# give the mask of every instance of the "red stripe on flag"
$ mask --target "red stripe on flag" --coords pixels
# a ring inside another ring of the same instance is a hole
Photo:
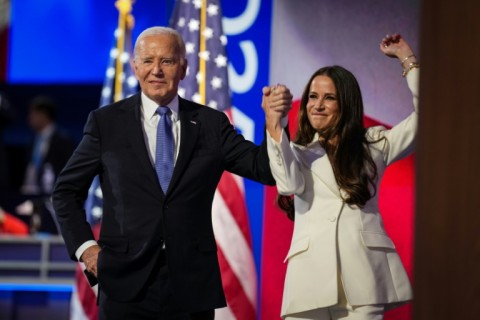
[[[236,243],[219,243],[218,258],[220,267],[223,286],[228,306],[228,307],[237,320],[246,320],[255,319],[256,315],[256,302],[251,303],[241,281],[249,281],[246,279],[239,279],[237,275],[223,253],[222,248],[227,249],[237,245]],[[230,214],[241,233],[247,244],[249,252],[244,254],[253,255],[252,250],[252,244],[247,211],[244,195],[233,174],[228,172],[224,172],[218,185],[217,189]],[[254,273],[252,276],[257,277]]]
[[[252,243],[247,212],[247,210],[243,193],[236,182],[233,174],[228,172],[224,172],[220,181],[217,187],[217,189],[222,197],[231,214],[242,233],[250,248],[252,247]]]
[[[250,302],[244,291],[238,278],[228,263],[221,249],[217,251],[220,268],[223,286],[228,303],[228,307],[230,308],[236,319],[243,320],[250,320],[256,318],[256,313],[255,308]]]
[[[75,276],[75,282],[77,293],[78,299],[83,309],[84,314],[88,317],[89,320],[98,320],[98,314],[97,297],[95,293],[89,283],[79,264],[77,264]],[[95,239],[98,240],[100,232],[100,224],[97,224],[92,227],[92,229]]]
[[[86,279],[81,267],[77,264],[75,276],[76,286],[78,297],[79,300],[85,314],[89,320],[98,320],[98,308],[96,302],[97,298],[94,292]]]

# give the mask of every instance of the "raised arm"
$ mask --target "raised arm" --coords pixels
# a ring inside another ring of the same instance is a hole
[[[410,46],[401,35],[397,34],[391,35],[386,35],[380,43],[380,49],[386,56],[399,59],[401,65],[403,69],[403,74],[404,78],[409,72],[411,70],[419,67],[416,56]]]
[[[291,109],[293,96],[292,95],[287,87],[283,85],[278,85],[270,87],[264,87],[262,90],[263,94],[262,101],[262,107],[265,113],[266,121],[266,129],[275,141],[279,142],[282,132],[283,127],[281,121],[288,113]]]
[[[377,140],[382,137],[387,138],[380,143],[384,145],[384,160],[387,165],[413,152],[416,133],[417,132],[418,92],[419,65],[411,47],[400,35],[395,34],[391,36],[388,35],[380,41],[380,49],[386,56],[398,59],[403,71],[402,74],[406,79],[409,87],[412,93],[415,111],[399,123],[394,126],[389,130],[376,130],[373,128],[369,132],[372,140]]]

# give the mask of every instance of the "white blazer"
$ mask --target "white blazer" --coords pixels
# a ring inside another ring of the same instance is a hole
[[[302,146],[289,142],[284,131],[280,143],[276,143],[267,132],[268,150],[271,170],[276,180],[278,192],[284,195],[294,194],[295,212],[294,230],[289,251],[285,259],[288,263],[285,281],[281,313],[282,317],[309,310],[336,305],[338,296],[337,271],[342,282],[348,302],[352,305],[386,304],[387,309],[399,303],[412,299],[412,289],[407,275],[392,241],[385,231],[378,206],[378,192],[380,181],[388,165],[408,155],[413,151],[417,125],[418,85],[419,69],[412,69],[407,76],[407,83],[413,95],[415,111],[390,130],[380,126],[369,128],[367,132],[367,140],[372,141],[385,137],[378,142],[370,144],[371,155],[376,165],[378,174],[376,195],[367,202],[364,208],[346,205],[342,199],[343,190],[339,190],[330,162],[316,135],[309,145]]]

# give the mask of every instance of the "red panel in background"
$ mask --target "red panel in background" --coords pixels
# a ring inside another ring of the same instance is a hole
[[[293,230],[293,224],[275,204],[275,200],[277,193],[275,187],[266,187],[265,194],[264,224],[261,271],[260,314],[260,320],[280,319],[281,303],[286,266],[283,262],[288,250]],[[414,195],[414,156],[410,156],[393,164],[386,170],[379,190],[380,196],[379,204],[386,230],[394,242],[411,280],[413,267],[412,255],[413,241]],[[406,320],[411,319],[411,304],[407,304],[386,313],[385,320]],[[296,101],[289,115],[289,127],[292,138],[296,130],[299,101]],[[365,117],[365,126],[382,125],[377,121]]]

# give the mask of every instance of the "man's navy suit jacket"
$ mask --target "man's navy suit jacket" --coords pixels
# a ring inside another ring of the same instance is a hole
[[[70,255],[74,260],[77,248],[86,241],[93,239],[92,231],[86,220],[83,204],[93,178],[99,175],[103,192],[103,214],[99,243],[102,248],[98,262],[98,281],[102,290],[109,298],[121,301],[131,301],[148,282],[148,278],[152,273],[164,240],[170,282],[173,296],[186,311],[211,309],[226,306],[217,257],[217,249],[212,226],[211,206],[217,185],[225,170],[265,184],[273,185],[265,141],[259,147],[244,139],[233,127],[224,113],[180,98],[179,103],[179,118],[181,122],[180,149],[169,188],[164,195],[148,154],[141,121],[140,93],[129,98],[91,112],[86,123],[82,140],[59,177],[53,195],[53,202],[64,239]]]

